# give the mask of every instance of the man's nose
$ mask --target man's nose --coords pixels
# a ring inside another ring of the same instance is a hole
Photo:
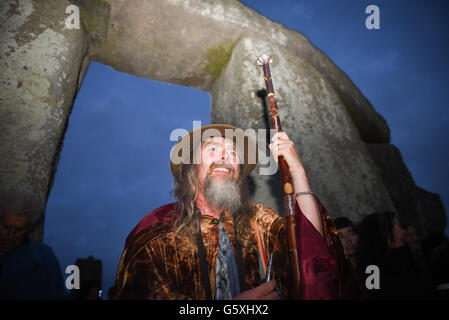
[[[221,159],[220,157],[221,163],[225,164],[229,162],[227,162],[228,160],[228,152],[227,154],[226,150],[223,149],[221,153]]]

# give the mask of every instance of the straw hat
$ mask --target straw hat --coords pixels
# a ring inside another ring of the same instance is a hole
[[[175,145],[172,149],[170,156],[170,167],[172,174],[177,181],[178,179],[178,173],[182,164],[189,163],[193,163],[193,151],[203,142],[212,137],[219,137],[226,138],[234,142],[239,158],[243,160],[246,165],[245,175],[249,175],[258,163],[258,154],[257,145],[253,139],[241,129],[231,125],[223,124],[211,124],[194,129],[183,136]]]

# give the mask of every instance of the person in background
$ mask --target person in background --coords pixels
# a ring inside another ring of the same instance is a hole
[[[362,280],[361,279],[357,270],[359,264],[358,257],[358,248],[359,246],[358,241],[359,237],[356,229],[351,220],[346,217],[340,217],[333,220],[340,241],[344,250],[344,254],[349,264],[342,266],[344,283],[342,282],[343,298],[349,300],[360,299],[364,299],[366,296]]]
[[[339,238],[344,250],[344,254],[354,268],[358,268],[358,259],[357,255],[358,251],[358,241],[359,237],[355,227],[353,223],[349,219],[345,217],[339,217],[334,220],[335,227]]]
[[[367,267],[373,265],[379,267],[380,288],[374,288],[366,291],[369,299],[415,299],[430,298],[434,297],[434,292],[425,271],[416,264],[410,249],[406,244],[405,237],[405,232],[401,227],[398,219],[396,213],[388,211],[373,213],[364,218],[357,228],[359,232],[359,257],[360,259],[359,270],[363,279],[371,275],[365,273]]]
[[[405,240],[411,251],[415,259],[420,259],[420,258],[422,254],[421,241],[421,237],[419,236],[415,227],[413,224],[408,223],[403,225],[403,228],[405,232]]]
[[[28,238],[37,217],[41,216],[41,204],[33,194],[22,191],[14,190],[0,193],[0,299],[16,300],[53,299],[66,299],[63,279],[58,260],[50,247],[42,243],[33,241]]]

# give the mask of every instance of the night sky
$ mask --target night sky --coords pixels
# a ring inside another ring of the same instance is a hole
[[[69,122],[54,184],[47,206],[44,235],[44,242],[53,248],[63,271],[78,258],[86,258],[90,255],[103,261],[103,290],[105,294],[112,285],[126,236],[141,218],[151,210],[172,200],[170,192],[173,180],[169,168],[169,153],[174,143],[169,139],[171,131],[177,128],[192,129],[192,121],[210,124],[210,94],[190,88],[153,81],[118,72],[107,66],[92,61],[76,99]],[[449,154],[449,23],[447,19],[449,1],[350,0],[268,1],[241,1],[268,17],[302,33],[348,75],[381,115],[385,118],[391,130],[391,143],[398,147],[417,186],[440,195],[447,212],[449,208],[449,168],[447,159]],[[380,30],[367,30],[365,26],[365,8],[372,3],[380,8]]]

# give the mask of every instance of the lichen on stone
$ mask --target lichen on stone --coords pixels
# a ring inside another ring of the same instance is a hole
[[[226,40],[214,46],[208,48],[204,54],[204,56],[207,62],[205,69],[206,72],[213,77],[216,78],[220,75],[223,68],[226,65],[230,58],[233,50],[237,42],[236,40]]]

